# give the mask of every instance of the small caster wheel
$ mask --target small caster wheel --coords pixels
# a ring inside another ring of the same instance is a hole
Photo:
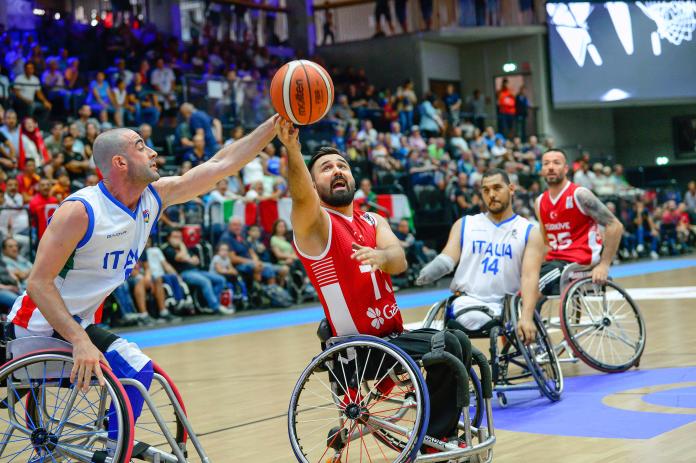
[[[499,405],[503,408],[506,408],[508,404],[508,401],[506,396],[505,393],[501,392],[497,392],[496,394],[498,401]]]

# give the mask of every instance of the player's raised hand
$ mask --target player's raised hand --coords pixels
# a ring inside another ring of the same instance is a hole
[[[353,242],[352,247],[354,251],[351,257],[364,265],[370,265],[373,272],[381,269],[387,262],[386,253],[381,250],[359,245]]]
[[[280,117],[277,118],[274,125],[277,137],[286,148],[291,149],[300,149],[299,138],[299,129],[295,127],[292,123]]]

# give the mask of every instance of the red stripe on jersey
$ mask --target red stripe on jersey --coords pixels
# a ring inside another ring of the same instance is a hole
[[[28,329],[28,325],[31,318],[34,312],[37,308],[37,306],[31,299],[28,295],[24,295],[21,304],[20,308],[12,321],[16,325]]]
[[[94,318],[94,323],[97,324],[101,323],[103,315],[103,311],[104,305],[106,299],[104,299],[100,305],[95,313]]]

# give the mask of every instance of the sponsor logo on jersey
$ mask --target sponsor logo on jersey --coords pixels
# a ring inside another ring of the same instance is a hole
[[[106,238],[109,239],[122,236],[126,234],[127,234],[128,231],[127,230],[123,230],[112,234],[108,234]]]
[[[372,226],[376,226],[376,222],[374,218],[371,214],[367,213],[364,213],[361,217],[363,220]]]
[[[515,239],[517,238],[517,229],[513,229],[511,233],[512,238]]]
[[[383,325],[385,324],[385,319],[390,320],[400,312],[396,303],[393,304],[386,304],[382,309],[369,307],[366,313],[367,317],[371,319],[371,324],[375,329],[379,329]]]
[[[563,223],[558,223],[544,224],[546,230],[550,231],[569,230],[571,229],[570,222],[561,222]]]
[[[572,196],[568,196],[567,198],[566,196],[566,209],[570,209],[573,208],[573,198]]]
[[[149,223],[150,219],[150,213],[147,209],[142,212],[144,221],[146,224]]]

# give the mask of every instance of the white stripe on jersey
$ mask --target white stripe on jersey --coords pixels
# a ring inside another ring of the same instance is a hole
[[[453,291],[459,291],[485,302],[499,303],[507,294],[516,294],[520,288],[522,259],[532,224],[526,219],[516,215],[498,224],[491,221],[487,214],[482,213],[464,217],[462,221],[461,254],[454,277],[450,286]]]

